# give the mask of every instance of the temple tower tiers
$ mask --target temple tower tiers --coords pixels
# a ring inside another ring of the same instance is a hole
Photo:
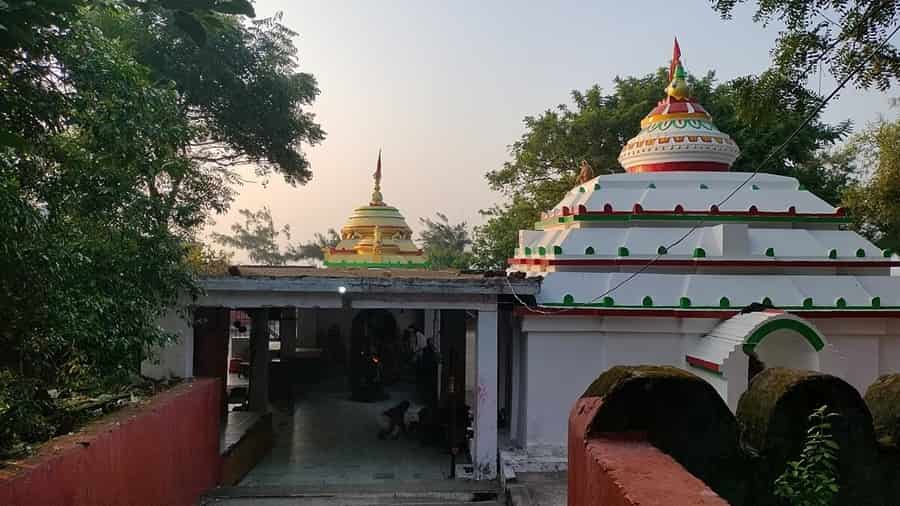
[[[384,202],[381,187],[382,171],[380,150],[374,177],[374,189],[369,205],[356,208],[340,231],[341,240],[336,247],[324,249],[325,265],[331,267],[420,268],[427,267],[427,256],[412,241],[412,231],[397,208],[388,205]]]
[[[606,310],[645,312],[706,310],[726,315],[754,302],[764,302],[785,310],[878,311],[900,308],[900,293],[896,277],[890,278],[890,268],[898,262],[857,233],[846,229],[846,213],[805,190],[795,178],[759,173],[741,187],[750,174],[728,171],[741,152],[729,135],[717,129],[709,112],[690,95],[677,46],[664,99],[641,121],[642,131],[625,145],[618,159],[627,172],[593,177],[589,168],[582,165],[578,184],[530,230],[520,231],[518,246],[509,269],[545,277],[537,301],[542,307],[567,308],[566,316],[584,310],[596,314]],[[643,272],[609,294],[601,295],[637,269]],[[670,246],[696,226],[686,238],[675,246]],[[732,197],[722,201],[739,186]]]

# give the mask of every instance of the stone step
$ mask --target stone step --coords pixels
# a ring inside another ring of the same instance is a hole
[[[201,505],[241,506],[255,504],[266,506],[296,505],[303,506],[319,505],[324,506],[369,506],[393,504],[407,506],[439,506],[469,504],[488,506],[499,506],[503,494],[496,484],[492,482],[484,483],[456,480],[435,482],[407,482],[364,485],[330,485],[243,487],[222,487],[209,492],[201,501]]]

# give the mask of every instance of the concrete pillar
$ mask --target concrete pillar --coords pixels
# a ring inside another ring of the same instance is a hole
[[[295,353],[297,345],[298,310],[295,308],[286,308],[281,311],[280,317],[279,332],[281,343],[281,356],[283,359],[292,357]]]
[[[496,311],[480,311],[478,315],[476,341],[476,375],[474,443],[472,455],[475,469],[475,480],[489,480],[497,478],[498,442],[497,413],[498,374],[498,320]]]
[[[250,363],[249,409],[256,412],[268,412],[268,386],[269,364],[269,340],[268,331],[269,315],[267,309],[251,309],[249,313],[251,320],[250,351],[251,358]]]
[[[426,309],[424,312],[424,328],[423,330],[425,337],[433,339],[435,348],[438,352],[442,351],[440,339],[440,310]]]
[[[510,420],[509,431],[510,437],[517,445],[524,446],[524,442],[520,436],[521,420],[520,412],[521,408],[522,382],[522,364],[521,360],[522,344],[521,325],[517,317],[513,322],[511,330],[510,352],[511,358],[511,400],[509,414]]]

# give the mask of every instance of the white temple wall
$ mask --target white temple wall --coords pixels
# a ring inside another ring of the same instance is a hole
[[[844,371],[837,371],[831,370],[827,367],[822,367],[821,371],[841,377],[855,387],[862,395],[866,390],[877,378],[879,374],[879,349],[880,337],[871,335],[825,335],[828,340],[845,361],[847,365]]]
[[[141,375],[156,379],[165,379],[170,377],[183,378],[193,377],[193,362],[194,340],[193,328],[189,320],[174,310],[169,310],[159,319],[159,326],[164,329],[175,334],[175,341],[164,346],[155,348],[150,359],[143,361],[141,365]]]
[[[518,427],[520,444],[523,439],[526,446],[565,446],[567,441],[568,415],[573,404],[602,372],[615,365],[636,365],[647,364],[684,366],[680,334],[660,332],[651,333],[633,332],[566,331],[529,331],[524,334],[526,352],[523,367],[524,387],[519,389],[524,407],[524,424]],[[633,328],[641,328],[640,323],[633,321]],[[567,320],[557,319],[557,324],[564,324]]]
[[[892,327],[892,333],[879,338],[879,375],[900,372],[900,320],[894,320]]]

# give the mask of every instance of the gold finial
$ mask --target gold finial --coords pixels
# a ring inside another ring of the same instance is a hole
[[[381,187],[380,184],[382,176],[381,157],[381,151],[379,148],[379,151],[376,170],[374,174],[375,183],[371,201],[370,204],[372,206],[384,206],[383,197],[380,191]]]
[[[590,180],[594,177],[592,169],[586,160],[582,160],[580,166],[580,171],[578,177],[578,184],[583,184]]]
[[[685,72],[680,62],[676,62],[676,66],[673,78],[666,89],[666,93],[670,97],[682,100],[689,98],[689,89],[685,77],[686,77]]]

